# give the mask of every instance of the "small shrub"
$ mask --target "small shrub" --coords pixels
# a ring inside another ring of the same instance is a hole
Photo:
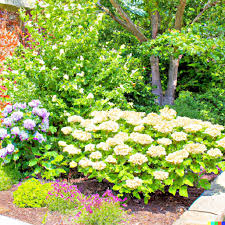
[[[22,177],[19,171],[18,172],[18,168],[13,165],[2,166],[1,164],[0,169],[0,191],[7,190],[11,188],[13,184],[16,184]]]
[[[40,181],[33,178],[31,179],[26,181],[19,186],[17,190],[13,192],[14,204],[21,208],[27,208],[29,207],[34,208],[38,208],[46,206],[47,201],[46,198],[48,194],[48,192],[52,190],[52,186],[51,183],[41,183]]]
[[[92,178],[94,177],[101,181],[105,179],[114,184],[113,189],[120,192],[121,195],[125,193],[132,193],[136,198],[140,198],[139,192],[145,196],[145,203],[150,198],[150,194],[158,190],[164,191],[165,186],[169,186],[169,192],[175,195],[178,189],[181,196],[188,197],[187,186],[191,186],[198,185],[208,189],[210,185],[207,180],[200,179],[199,173],[202,166],[207,172],[218,173],[217,165],[219,164],[224,166],[222,162],[225,145],[225,138],[224,127],[220,125],[215,125],[209,122],[193,119],[186,117],[176,117],[176,113],[173,109],[165,108],[161,110],[159,115],[155,113],[150,113],[146,116],[144,112],[124,111],[117,108],[107,111],[93,111],[87,119],[76,115],[68,118],[69,126],[62,128],[62,132],[68,137],[58,143],[63,149],[62,155],[71,161],[70,167],[77,167],[78,171]]]

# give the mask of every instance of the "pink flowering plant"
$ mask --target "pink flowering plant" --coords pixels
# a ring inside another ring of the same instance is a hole
[[[54,131],[54,127],[49,127],[49,117],[50,113],[46,109],[42,107],[40,100],[33,100],[27,104],[28,103],[15,103],[15,104],[6,106],[2,112],[3,119],[1,124],[0,133],[0,137],[2,141],[2,147],[0,150],[0,157],[3,164],[8,164],[16,162],[26,176],[32,174],[37,174],[42,173],[44,176],[44,170],[48,171],[54,169],[51,164],[49,164],[50,159],[49,154],[56,157],[57,153],[50,152],[51,146],[51,139],[47,135]]]

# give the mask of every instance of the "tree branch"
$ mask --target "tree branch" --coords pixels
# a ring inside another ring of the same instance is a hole
[[[198,19],[199,21],[199,19],[203,14],[206,10],[214,6],[218,3],[220,2],[218,1],[213,2],[209,1],[202,10],[195,18],[190,24],[192,24],[196,22]]]
[[[186,0],[180,0],[180,3],[177,10],[176,14],[175,25],[175,29],[177,30],[181,30],[183,23],[183,18],[184,12],[186,5]]]

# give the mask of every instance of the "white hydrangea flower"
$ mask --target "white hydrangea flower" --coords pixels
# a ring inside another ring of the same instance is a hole
[[[74,130],[74,133],[73,131],[72,136],[75,138],[73,139],[77,139],[81,141],[87,141],[91,139],[92,137],[91,133],[86,132],[81,130]]]
[[[225,150],[225,137],[215,142],[219,145],[217,146],[219,146],[224,148]]]
[[[104,160],[109,163],[116,164],[117,162],[117,160],[111,155],[110,155]]]
[[[85,151],[87,152],[91,152],[95,151],[95,145],[93,144],[89,144],[85,146]]]
[[[165,155],[166,155],[166,151],[164,147],[160,146],[150,146],[148,149],[147,154],[153,157],[159,157]]]
[[[162,119],[158,114],[154,113],[150,113],[144,118],[143,119],[143,124],[151,125],[154,126],[152,125],[157,125],[158,123],[162,121]]]
[[[144,145],[151,144],[154,140],[151,138],[152,137],[146,134],[142,134],[134,132],[130,134],[130,139],[137,143]]]
[[[92,166],[92,161],[86,158],[84,158],[80,160],[78,164],[83,168],[86,168]]]
[[[67,145],[67,143],[63,141],[59,141],[58,144],[59,146],[66,147]]]
[[[144,163],[148,161],[147,157],[144,155],[140,153],[136,153],[136,154],[130,156],[129,160],[128,161],[134,164],[142,165]]]
[[[215,148],[211,148],[211,149],[207,151],[207,154],[212,157],[222,157],[223,155],[221,151],[219,150],[221,149]]]
[[[119,124],[117,122],[113,121],[107,121],[102,123],[101,123],[98,128],[100,130],[110,131],[113,132],[117,132],[119,128]]]
[[[169,121],[162,121],[160,122],[155,125],[154,126],[154,130],[155,128],[158,132],[165,133],[171,133],[173,131],[174,125],[175,124],[173,124]]]
[[[122,144],[124,144],[123,141],[123,140],[115,138],[109,138],[106,140],[106,144],[108,144],[110,146],[114,146]]]
[[[110,109],[108,112],[108,116],[110,120],[115,121],[119,120],[123,114],[123,110],[122,112],[121,110],[117,108],[112,108],[114,109]]]
[[[194,133],[198,131],[202,130],[202,126],[198,124],[190,124],[186,126],[185,125],[184,129],[186,132],[190,132]]]
[[[132,148],[127,145],[123,144],[121,145],[117,145],[114,149],[115,154],[118,155],[123,155],[124,156],[129,154],[132,150]]]
[[[102,156],[101,152],[97,151],[93,152],[92,152],[89,157],[92,159],[98,159],[102,158]]]
[[[128,140],[129,139],[129,135],[126,133],[124,132],[120,132],[116,134],[113,138],[115,139],[122,140],[124,142]]]
[[[134,127],[134,129],[135,132],[140,132],[144,130],[145,129],[144,125],[141,125]]]
[[[183,149],[190,153],[196,154],[205,153],[203,152],[207,150],[207,149],[205,145],[203,144],[196,143],[193,143],[185,145]]]
[[[73,145],[66,145],[68,146],[64,147],[63,152],[68,152],[70,154],[80,154],[81,153],[81,149],[77,148]]]
[[[160,138],[162,139],[158,139],[157,142],[157,143],[163,145],[167,145],[165,146],[172,144],[172,141],[168,138]]]
[[[92,163],[92,167],[97,170],[102,170],[106,168],[106,164],[102,161],[98,161],[100,162],[94,162]]]
[[[111,148],[110,147],[107,143],[103,142],[101,142],[95,146],[97,147],[95,148],[100,149],[106,151],[107,151]]]
[[[155,178],[156,179],[160,180],[164,180],[168,178],[169,174],[168,172],[162,171],[155,171],[154,170],[153,175]]]
[[[70,127],[64,127],[60,130],[66,135],[67,135],[71,133],[72,132],[72,128]]]
[[[74,168],[77,167],[77,163],[75,161],[71,161],[69,165],[70,165],[70,168]]]
[[[180,141],[187,140],[187,134],[183,132],[175,132],[170,136],[176,141]]]
[[[167,160],[165,161],[167,161],[174,164],[179,164],[183,162],[183,160],[189,156],[189,154],[186,150],[182,149],[184,150],[181,150],[168,154],[165,159]]]
[[[78,122],[79,123],[83,121],[84,119],[80,116],[75,115],[68,117],[68,122],[70,123],[74,123]]]
[[[175,110],[171,109],[170,109],[167,107],[166,107],[160,110],[160,117],[161,117],[166,120],[171,120],[175,118],[177,114],[177,112]]]
[[[89,93],[87,97],[87,99],[94,99],[94,95],[91,93]]]
[[[141,186],[143,182],[142,179],[138,178],[139,177],[134,177],[134,179],[130,179],[126,180],[126,186],[130,188],[131,189],[136,189],[140,186]]]
[[[213,137],[220,136],[221,135],[221,131],[217,129],[213,128],[208,128],[203,132]]]

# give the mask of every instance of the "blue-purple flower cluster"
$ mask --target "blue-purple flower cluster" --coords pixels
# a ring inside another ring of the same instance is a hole
[[[16,103],[13,105],[7,105],[2,112],[3,117],[4,117],[1,125],[0,132],[0,140],[2,140],[2,145],[7,147],[0,149],[0,157],[4,158],[6,155],[11,154],[16,150],[16,145],[19,141],[36,140],[40,143],[46,142],[45,134],[41,134],[47,132],[49,128],[49,117],[50,113],[46,109],[41,107],[41,102],[38,100],[33,100],[27,104],[25,103]]]

